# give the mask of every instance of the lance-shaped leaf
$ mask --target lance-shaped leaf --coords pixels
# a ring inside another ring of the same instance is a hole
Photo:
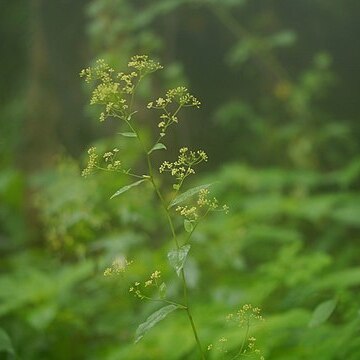
[[[118,133],[121,135],[125,137],[137,137],[136,133],[132,132],[121,132],[123,133]]]
[[[146,332],[147,332],[152,328],[159,322],[162,320],[169,314],[180,307],[173,305],[168,305],[158,310],[148,317],[145,322],[139,325],[136,331],[135,338],[135,343],[136,343],[142,339]]]
[[[323,323],[329,318],[335,309],[337,304],[337,300],[336,299],[332,299],[324,302],[323,302],[316,307],[312,315],[312,317],[309,323],[309,327],[315,327],[322,324]]]
[[[189,198],[200,192],[203,189],[205,189],[211,186],[213,184],[206,184],[202,185],[192,188],[181,194],[171,201],[168,207],[169,208],[170,208],[178,204],[183,202]]]
[[[110,199],[111,199],[127,191],[133,187],[137,186],[143,182],[147,180],[148,179],[143,179],[128,185],[127,185],[121,188],[112,195]]]
[[[165,150],[167,149],[165,145],[162,143],[157,143],[151,148],[152,149],[148,151],[148,154],[151,154],[153,151],[158,150],[165,149]]]
[[[175,250],[171,250],[168,254],[168,257],[170,264],[175,270],[178,276],[180,276],[180,273],[183,268],[188,254],[191,246],[187,244]]]

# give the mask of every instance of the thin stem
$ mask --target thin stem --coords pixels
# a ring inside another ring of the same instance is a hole
[[[195,230],[202,220],[206,217],[210,210],[210,208],[208,208],[204,215],[197,221],[194,225],[185,242],[185,244],[188,244],[190,241],[191,237]]]
[[[176,110],[172,116],[176,116],[179,111],[181,110],[182,106],[183,105],[179,105],[179,106]],[[154,146],[161,140],[163,136],[161,134],[157,139],[153,146]],[[163,109],[168,116],[170,117],[170,113],[167,111],[166,107],[163,107],[158,109]],[[168,126],[169,126],[175,121],[170,121],[172,122],[169,122],[165,129],[166,130]]]
[[[202,349],[202,347],[196,328],[190,309],[189,304],[187,290],[187,286],[185,274],[183,269],[181,269],[181,275],[183,287],[184,300],[186,306],[186,310],[193,332],[202,359],[206,359]],[[165,202],[161,194],[154,181],[151,175],[151,180],[154,187],[159,197],[164,209],[166,212],[168,220],[174,240],[178,249],[179,249],[179,244],[176,235],[173,223],[169,211]],[[150,167],[151,169],[151,162],[148,156]]]
[[[132,173],[131,172],[126,170],[110,169],[97,165],[95,165],[95,168],[99,170],[110,172],[115,172],[122,173],[129,176],[137,178],[144,179],[144,177],[143,175],[139,175]]]
[[[143,77],[140,72],[139,77],[139,79],[133,89],[131,96],[129,110],[129,111],[131,115],[132,105],[133,107],[135,93]]]
[[[127,119],[124,119],[127,124],[130,128],[136,135],[139,142],[143,150],[146,157],[149,172],[150,180],[156,193],[158,196],[163,208],[164,208],[168,221],[171,231],[173,239],[176,245],[177,249],[180,249],[180,245],[177,238],[174,225],[169,211],[166,203],[159,189],[154,180],[153,173],[153,168],[150,157],[146,148],[140,137],[138,132],[131,124]],[[189,319],[198,348],[201,355],[201,360],[207,360],[203,352],[201,343],[197,333],[196,327],[190,310],[187,292],[187,287],[185,274],[183,268],[181,271],[181,275],[183,287],[184,299],[187,315]]]
[[[104,168],[104,167],[97,165],[95,165],[95,168],[99,170],[110,172],[122,172],[121,170],[113,169]]]
[[[124,171],[123,173],[132,177],[143,179],[144,177],[143,175],[139,175],[131,173],[132,172]]]
[[[203,352],[202,347],[196,328],[190,309],[189,304],[187,290],[187,286],[185,274],[184,269],[181,269],[181,275],[183,286],[184,299],[185,301],[187,314],[189,319],[198,348],[200,353],[203,360],[207,360]]]
[[[177,306],[178,307],[184,310],[188,309],[187,308],[187,307],[181,304],[165,299],[156,299],[148,297],[143,295],[143,298],[150,301],[158,302],[162,302]]]
[[[250,327],[249,321],[248,320],[245,336],[243,340],[242,344],[239,351],[231,360],[233,360],[239,357],[242,353],[248,336]]]

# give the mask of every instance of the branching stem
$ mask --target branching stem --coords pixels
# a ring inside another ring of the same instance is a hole
[[[180,249],[180,245],[177,238],[175,229],[168,207],[161,192],[156,183],[153,176],[153,168],[151,160],[147,150],[143,142],[140,137],[138,132],[126,118],[126,123],[135,134],[143,150],[147,160],[148,169],[151,183],[157,195],[166,214],[172,235],[174,241],[177,249]],[[190,322],[192,329],[202,360],[206,360],[206,359],[196,328],[191,312],[189,305],[188,292],[185,273],[183,269],[181,271],[181,276],[183,288],[183,293],[186,312]]]

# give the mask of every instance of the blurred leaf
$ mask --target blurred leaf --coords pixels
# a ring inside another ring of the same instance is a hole
[[[296,40],[296,33],[290,30],[286,30],[278,33],[268,38],[269,44],[272,46],[276,47],[289,46],[293,44]]]
[[[199,192],[203,189],[206,189],[212,185],[213,184],[204,184],[206,185],[202,185],[192,188],[181,194],[171,201],[168,207],[169,208],[170,208],[184,201],[193,196]]]
[[[171,250],[168,254],[168,258],[171,265],[175,270],[178,276],[180,276],[180,273],[183,268],[184,265],[189,251],[191,246],[189,244],[183,246],[178,249],[174,250]]]
[[[1,327],[0,329],[0,352],[4,352],[3,351],[13,354],[15,354],[14,348],[13,347],[12,342],[10,338],[6,332]]]
[[[51,322],[55,317],[57,313],[57,308],[55,304],[47,304],[44,306],[42,306],[31,311],[29,315],[28,316],[28,320],[31,325],[38,330],[42,330],[46,329]]]
[[[4,315],[30,304],[34,305],[60,301],[60,295],[68,292],[74,285],[88,277],[93,270],[93,263],[90,261],[85,261],[78,264],[70,266],[65,266],[59,269],[55,269],[50,273],[44,272],[37,269],[22,269],[10,277],[6,276],[0,277],[0,315]],[[47,310],[43,315],[42,321],[45,321]]]
[[[161,143],[156,143],[148,153],[149,154],[151,154],[153,151],[158,150],[165,149],[165,150],[167,149],[165,145]]]
[[[335,209],[332,213],[331,217],[335,220],[340,221],[346,225],[360,227],[360,204],[357,200],[357,202],[349,201],[348,203]]]
[[[167,288],[165,283],[164,282],[160,285],[159,290],[160,298],[163,299],[166,297]]]
[[[315,282],[311,285],[318,290],[333,289],[343,289],[360,285],[360,267],[355,267],[353,268],[345,269],[341,269],[326,276],[320,278],[318,282]]]
[[[335,309],[337,304],[337,300],[336,299],[332,299],[322,303],[317,306],[312,315],[312,317],[309,323],[309,327],[315,327],[320,325],[326,321],[331,315]]]
[[[127,191],[133,187],[137,186],[143,182],[147,180],[148,179],[143,179],[126,186],[125,186],[121,188],[113,194],[110,198],[111,199]]]
[[[240,65],[244,63],[255,53],[264,46],[260,40],[254,37],[249,37],[242,39],[239,43],[235,44],[226,57],[227,61],[230,65]]]
[[[187,219],[185,219],[184,222],[184,227],[186,232],[191,233],[193,231],[194,227],[193,223],[191,223],[193,222]]]
[[[125,137],[137,137],[136,133],[132,132],[121,132],[123,133],[118,133],[121,135]]]
[[[150,315],[144,323],[140,324],[136,331],[135,337],[135,343],[139,342],[148,331],[152,328],[159,322],[162,320],[169,314],[180,307],[173,305],[169,305],[162,308]]]

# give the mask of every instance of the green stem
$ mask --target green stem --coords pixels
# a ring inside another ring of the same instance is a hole
[[[184,300],[186,308],[186,310],[193,332],[199,351],[201,355],[201,359],[205,360],[206,359],[202,349],[202,347],[196,328],[190,309],[189,304],[187,290],[187,286],[185,274],[183,269],[181,269],[181,275],[183,287]],[[163,198],[152,177],[151,178],[152,183],[158,195],[164,209],[167,215],[168,221],[171,229],[172,235],[178,250],[179,248],[179,244],[176,235],[173,223],[169,211],[165,202]],[[149,163],[151,168],[151,163],[149,158]]]
[[[156,141],[152,147],[156,145],[158,143],[159,143],[163,136],[160,135],[157,139]],[[173,115],[174,116],[178,115],[177,114],[180,110],[182,106],[180,104],[179,106]],[[170,116],[170,114],[166,109],[165,107],[159,109],[163,109],[168,116]],[[173,122],[172,120],[167,126],[166,128],[172,124]]]
[[[202,349],[202,347],[196,328],[190,309],[189,304],[187,291],[187,287],[185,274],[183,268],[181,271],[181,275],[183,287],[184,299],[186,310],[193,332],[199,351],[201,355],[201,359],[205,360],[206,359]],[[147,153],[147,159],[148,161],[150,178],[154,188],[166,213],[173,238],[178,250],[180,246],[177,239],[175,230],[173,222],[167,206],[162,195],[155,182],[153,178],[151,161],[149,156]]]
[[[140,80],[141,82],[143,76],[142,76],[140,72],[139,77],[139,78],[132,92],[130,101],[129,112],[131,115],[132,108],[134,101],[135,93],[140,83]]]
[[[243,341],[239,351],[231,360],[233,360],[239,357],[242,353],[244,349],[245,344],[249,333],[250,325],[248,320],[245,336],[243,339]]]
[[[146,148],[140,137],[138,132],[131,124],[127,119],[124,119],[131,130],[135,133],[140,144],[146,156],[149,173],[150,179],[154,189],[158,196],[163,208],[164,208],[168,221],[171,230],[172,236],[178,250],[181,247],[177,239],[174,225],[169,211],[166,203],[159,189],[154,180],[153,173],[153,168],[150,157]],[[196,328],[189,306],[187,291],[187,287],[185,274],[183,268],[181,271],[181,275],[183,287],[184,299],[187,315],[189,319],[198,348],[201,355],[201,360],[206,360],[199,337],[198,336]]]
[[[151,301],[158,302],[162,302],[177,306],[178,307],[181,309],[186,310],[187,308],[187,307],[181,304],[165,299],[156,299],[148,297],[143,295],[143,298],[148,300]]]
[[[185,242],[185,244],[188,244],[190,241],[191,237],[195,230],[202,220],[206,217],[210,210],[209,208],[208,208],[204,215],[194,224],[193,228],[189,234]]]
[[[201,359],[206,360],[206,358],[203,352],[202,347],[196,328],[190,309],[189,304],[187,290],[187,286],[185,274],[183,269],[181,269],[181,275],[183,286],[184,299],[185,301],[187,314],[189,319],[198,348],[201,355]]]

